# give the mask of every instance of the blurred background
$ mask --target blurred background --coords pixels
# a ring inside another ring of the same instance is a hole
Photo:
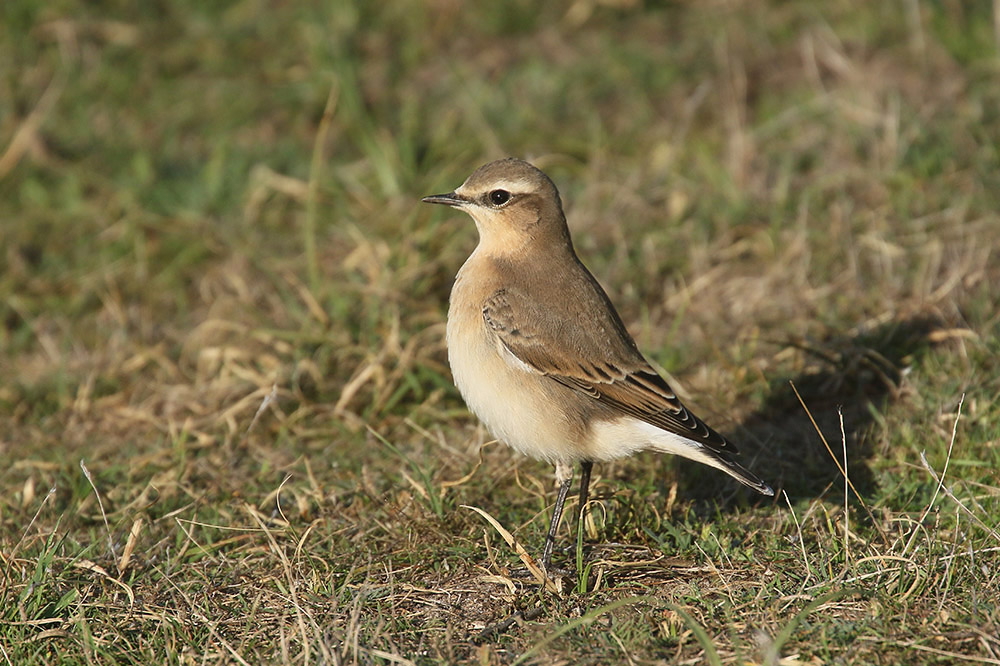
[[[968,486],[997,489],[1000,406],[1000,3],[987,1],[641,2],[635,0],[469,3],[453,0],[366,2],[94,2],[5,0],[0,7],[0,460],[0,544],[20,619],[63,616],[59,601],[80,583],[68,572],[28,589],[29,572],[47,555],[121,565],[121,549],[138,516],[143,519],[131,568],[166,609],[186,604],[162,579],[164,564],[216,567],[220,551],[272,568],[276,560],[242,542],[214,547],[226,533],[203,527],[200,556],[177,554],[186,542],[174,516],[216,524],[255,523],[233,507],[243,502],[321,535],[313,555],[340,589],[370,559],[409,566],[422,586],[440,569],[483,558],[481,522],[457,505],[476,503],[539,545],[551,483],[548,468],[495,445],[465,409],[447,371],[443,326],[452,278],[477,241],[467,217],[418,203],[422,195],[453,190],[481,163],[511,154],[545,169],[560,189],[579,255],[607,290],[642,348],[707,420],[742,443],[744,462],[803,505],[838,494],[843,481],[788,381],[794,382],[835,452],[847,451],[859,515],[913,511],[935,492],[917,454],[942,468],[959,400],[966,395],[958,431]],[[751,498],[710,471],[651,456],[603,466],[604,539],[714,553],[696,518],[720,511],[743,533],[776,528],[768,508],[745,514]],[[649,535],[650,510],[695,522],[672,536]],[[411,627],[397,627],[402,654],[433,641]],[[110,614],[92,620],[110,635],[128,623]],[[172,638],[195,651],[204,637],[188,628]],[[394,632],[356,626],[373,645]],[[450,627],[455,618],[443,612],[420,622]],[[970,572],[969,590],[996,580]],[[96,479],[81,476],[81,457]]]

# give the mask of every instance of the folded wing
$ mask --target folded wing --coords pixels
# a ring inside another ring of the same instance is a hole
[[[531,317],[527,311],[531,300],[505,289],[492,294],[483,307],[484,322],[495,333],[504,349],[518,361],[533,370],[615,409],[692,441],[716,453],[736,454],[736,447],[689,411],[644,358],[612,309],[594,308],[589,312],[588,327],[575,326],[573,319],[562,322],[547,321],[535,306]],[[608,312],[604,320],[594,318],[594,312]]]

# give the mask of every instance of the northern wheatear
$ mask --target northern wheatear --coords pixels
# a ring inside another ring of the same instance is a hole
[[[676,454],[719,469],[761,493],[773,496],[773,490],[758,477],[729,458],[737,448],[691,413],[642,355],[605,292],[575,254],[557,188],[543,172],[523,160],[508,158],[481,166],[455,192],[425,197],[422,201],[455,207],[471,215],[479,232],[479,244],[458,273],[451,293],[447,324],[448,357],[456,385],[468,406],[496,437],[522,453],[555,464],[559,489],[541,561],[548,568],[563,507],[572,479],[574,462],[582,463],[579,516],[583,516],[592,465],[647,450]]]

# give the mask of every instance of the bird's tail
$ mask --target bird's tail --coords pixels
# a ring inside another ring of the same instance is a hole
[[[723,471],[745,485],[767,496],[774,496],[774,491],[770,486],[752,472],[730,459],[728,455],[696,441],[658,428],[656,433],[651,439],[651,448],[660,452],[678,455],[707,465]],[[735,449],[730,442],[727,448]]]

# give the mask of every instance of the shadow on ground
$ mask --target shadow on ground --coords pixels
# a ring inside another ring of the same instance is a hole
[[[741,450],[740,461],[770,483],[777,491],[784,490],[792,500],[819,497],[832,488],[842,489],[843,478],[795,393],[796,389],[838,459],[842,459],[845,440],[850,480],[862,497],[869,497],[876,488],[869,462],[876,449],[874,422],[889,411],[900,396],[901,381],[910,366],[934,345],[933,332],[947,327],[940,315],[923,314],[868,329],[831,335],[820,341],[794,341],[788,344],[803,351],[811,359],[806,370],[798,376],[776,380],[766,402],[731,433]],[[724,506],[745,499],[745,494],[736,491],[720,494],[720,483],[731,484],[697,464],[679,460],[680,495]],[[843,415],[844,433],[842,437],[838,409]],[[739,488],[735,482],[727,487]]]

